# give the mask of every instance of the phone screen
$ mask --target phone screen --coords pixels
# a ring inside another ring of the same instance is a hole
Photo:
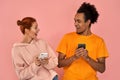
[[[84,48],[85,49],[86,48],[86,44],[78,44],[78,48]]]
[[[42,59],[47,58],[48,57],[48,53],[40,53],[39,58]]]

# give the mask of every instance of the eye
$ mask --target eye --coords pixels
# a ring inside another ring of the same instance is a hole
[[[74,22],[78,21],[74,19]]]
[[[80,20],[74,20],[74,22],[82,23],[81,22]]]
[[[79,20],[76,21],[79,23],[81,23],[81,21]]]
[[[39,27],[35,26],[35,30],[36,29]]]

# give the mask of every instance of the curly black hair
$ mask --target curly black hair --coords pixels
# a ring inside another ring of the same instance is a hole
[[[92,5],[89,3],[84,2],[77,11],[77,13],[84,13],[85,17],[85,21],[90,20],[91,20],[91,24],[92,23],[98,22],[97,21],[99,14],[94,5]]]

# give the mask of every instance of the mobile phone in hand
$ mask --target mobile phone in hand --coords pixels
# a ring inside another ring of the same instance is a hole
[[[39,59],[43,59],[48,58],[48,53],[40,53],[39,55]]]
[[[86,44],[78,44],[78,48],[84,48],[85,49],[86,48]]]

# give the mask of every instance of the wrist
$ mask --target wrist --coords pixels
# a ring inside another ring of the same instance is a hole
[[[76,60],[76,56],[73,56],[71,57],[73,61]]]
[[[41,66],[41,64],[36,65],[39,66]]]
[[[34,63],[38,66],[41,66],[41,63]]]
[[[86,58],[86,61],[90,62],[88,61],[90,61],[90,57],[88,55]]]

